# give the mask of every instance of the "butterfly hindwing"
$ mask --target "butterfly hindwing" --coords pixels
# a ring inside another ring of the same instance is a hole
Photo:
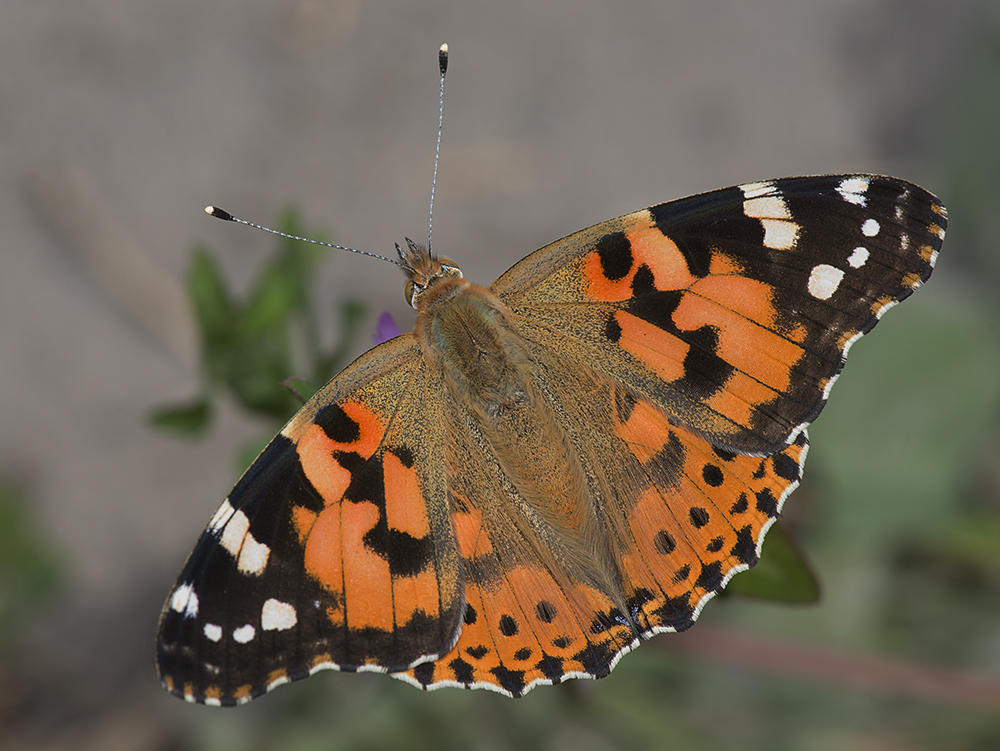
[[[158,667],[163,681],[170,691],[190,700],[227,704],[249,700],[276,685],[324,667],[352,670],[400,670],[448,651],[457,637],[462,607],[461,569],[446,503],[439,384],[430,379],[411,335],[392,340],[359,359],[309,401],[256,460],[215,515],[189,559],[163,611],[158,639]]]
[[[490,288],[523,319],[526,336],[573,355],[640,393],[713,442],[739,452],[764,454],[781,449],[817,416],[854,340],[871,329],[885,309],[905,298],[931,274],[947,221],[941,202],[919,187],[896,179],[870,175],[839,175],[783,179],[747,184],[662,204],[591,227],[547,246],[519,262]]]

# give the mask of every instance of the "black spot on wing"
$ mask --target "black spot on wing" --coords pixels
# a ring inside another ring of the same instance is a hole
[[[698,577],[695,583],[695,587],[699,587],[711,592],[716,591],[721,587],[723,578],[721,564],[717,561],[707,564],[703,564]]]
[[[757,510],[771,517],[777,516],[777,500],[769,488],[766,488],[756,493],[756,506]]]
[[[655,614],[661,626],[678,631],[686,630],[693,622],[694,610],[687,595],[682,595],[674,598],[667,597],[662,605],[656,609]]]
[[[744,564],[750,566],[755,565],[758,559],[756,548],[753,538],[751,527],[748,525],[741,528],[737,533],[737,542],[730,551],[731,555]]]
[[[466,625],[472,625],[476,623],[478,618],[477,610],[470,604],[466,602],[463,617],[463,623]]]
[[[492,668],[490,671],[496,679],[498,685],[513,696],[518,697],[522,695],[526,686],[525,675],[524,671],[517,671],[511,670],[502,665]]]
[[[597,243],[595,248],[601,265],[602,274],[610,281],[615,282],[624,279],[631,270],[634,262],[630,242],[624,233],[616,232],[602,237]]]
[[[636,271],[631,282],[631,289],[634,297],[640,297],[653,294],[658,292],[655,285],[655,278],[652,271],[647,264],[641,264]]]
[[[800,468],[797,461],[783,453],[779,453],[772,456],[771,458],[774,468],[776,474],[783,479],[793,481],[800,479]]]
[[[704,326],[692,332],[685,332],[681,338],[690,345],[684,360],[684,376],[678,385],[687,395],[697,399],[705,399],[719,392],[726,384],[734,372],[735,368],[718,355],[719,333],[715,327]]]
[[[357,472],[363,467],[366,461],[359,453],[351,451],[337,451],[332,452],[333,459],[353,476]]]
[[[700,529],[709,523],[710,519],[710,516],[707,510],[701,507],[692,507],[689,512],[690,523],[696,528]]]
[[[519,629],[517,622],[513,617],[507,614],[503,614],[500,619],[499,626],[500,633],[508,637],[516,635],[518,633]]]
[[[608,318],[604,333],[606,338],[613,343],[618,343],[622,335],[622,328],[615,318],[614,314],[611,314]]]
[[[447,664],[452,670],[457,681],[465,685],[471,685],[474,681],[474,672],[472,666],[467,662],[461,658],[456,657]]]
[[[391,575],[395,577],[409,577],[424,571],[433,560],[434,547],[433,542],[429,537],[417,538],[408,533],[386,527],[381,522],[362,537],[365,547],[387,561]]]
[[[537,618],[544,623],[551,623],[556,617],[558,613],[556,607],[548,601],[542,600],[537,603],[535,608]]]
[[[535,667],[550,681],[554,684],[559,683],[565,674],[564,662],[561,658],[545,655],[536,663]]]
[[[721,470],[718,466],[711,464],[705,464],[702,469],[702,474],[704,482],[711,487],[718,487],[722,485],[724,481],[724,476]]]
[[[351,444],[359,440],[361,436],[360,424],[348,415],[339,404],[330,404],[318,411],[314,419],[315,423],[322,429],[329,439],[338,443]]]
[[[672,584],[678,584],[688,579],[691,573],[691,564],[685,564],[676,570],[672,578]]]
[[[420,683],[422,687],[426,688],[434,683],[435,663],[423,663],[413,668],[413,673],[416,680]]]
[[[667,530],[660,530],[654,537],[654,546],[658,553],[667,555],[673,552],[676,548],[676,543],[672,535]]]
[[[632,299],[623,307],[627,312],[672,334],[680,336],[673,320],[673,315],[685,293],[681,291],[661,291],[651,290],[647,293]]]

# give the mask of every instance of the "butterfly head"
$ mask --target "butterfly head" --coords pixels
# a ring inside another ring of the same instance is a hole
[[[435,257],[423,247],[406,238],[407,247],[404,251],[397,243],[396,247],[400,262],[408,278],[404,287],[404,296],[412,308],[417,309],[424,294],[433,286],[439,282],[447,280],[461,279],[463,275],[457,264],[449,259]]]

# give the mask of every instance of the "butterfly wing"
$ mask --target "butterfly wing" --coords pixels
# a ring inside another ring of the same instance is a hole
[[[465,571],[467,609],[460,638],[451,653],[399,675],[424,689],[443,686],[483,687],[520,697],[535,685],[557,683],[572,677],[604,678],[623,654],[654,633],[683,630],[693,623],[704,604],[732,575],[755,564],[764,535],[788,494],[797,486],[806,452],[805,434],[772,457],[742,456],[716,448],[703,438],[678,425],[654,405],[572,359],[537,345],[533,350],[533,375],[546,398],[541,413],[551,406],[580,471],[598,516],[598,531],[587,544],[593,559],[604,568],[589,572],[560,548],[559,520],[540,532],[517,525],[527,501],[507,480],[502,458],[470,431],[451,431],[449,441],[453,461],[463,471],[449,474],[452,514]]]
[[[412,336],[404,334],[363,355],[310,400],[255,461],[214,516],[188,560],[161,614],[157,645],[158,672],[169,691],[192,701],[227,705],[247,701],[281,683],[304,677],[318,669],[398,671],[448,652],[457,637],[462,609],[461,566],[446,499],[441,383],[428,371]]]
[[[907,296],[929,277],[944,235],[947,214],[938,199],[906,181],[871,175],[836,175],[782,179],[743,185],[662,204],[591,227],[540,249],[510,269],[490,288],[516,313],[525,336],[583,362],[630,388],[714,444],[741,453],[768,454],[786,447],[818,415],[854,341],[874,326],[884,311]]]

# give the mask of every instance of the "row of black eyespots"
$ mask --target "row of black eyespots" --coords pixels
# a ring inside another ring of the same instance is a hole
[[[521,697],[527,688],[526,671],[510,669],[503,664],[490,668],[488,672],[493,675],[496,684],[513,697]],[[558,684],[565,675],[563,659],[543,654],[533,667],[540,672],[549,683]],[[447,662],[447,666],[452,672],[453,679],[469,689],[476,683],[474,666],[461,657],[454,657]],[[435,683],[436,663],[425,663],[413,668],[414,675],[418,682],[426,689]],[[521,655],[526,650],[520,650],[514,657],[519,660],[530,659],[530,655]]]

